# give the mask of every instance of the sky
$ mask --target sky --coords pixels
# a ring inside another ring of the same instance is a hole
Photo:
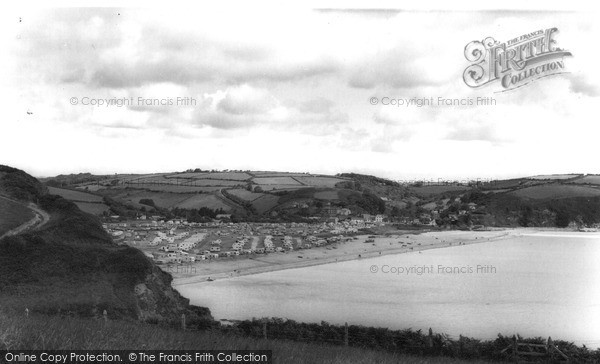
[[[0,17],[1,75],[0,90],[4,113],[0,123],[0,164],[15,166],[39,177],[82,172],[101,174],[181,171],[192,168],[288,171],[333,174],[347,172],[366,173],[393,179],[439,179],[502,178],[543,174],[578,173],[600,173],[598,158],[600,78],[598,67],[600,32],[595,11],[547,7],[528,10],[453,10],[432,8],[368,8],[364,5],[350,8],[306,6],[252,6],[229,2],[219,7],[73,8],[30,8],[6,10]],[[501,42],[541,29],[558,28],[554,40],[573,55],[564,59],[565,73],[535,80],[525,86],[505,92],[498,83],[478,88],[467,87],[462,74],[469,64],[464,54],[467,43],[491,37]],[[495,105],[390,105],[391,100],[419,98],[470,100],[479,97],[495,98]]]

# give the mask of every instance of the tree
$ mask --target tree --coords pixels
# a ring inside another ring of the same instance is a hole
[[[151,199],[143,198],[145,199],[140,199],[139,203],[145,205],[153,207],[156,207],[154,201]]]
[[[555,222],[557,227],[566,227],[569,225],[570,221],[569,215],[567,211],[563,209],[559,209],[556,214],[556,218]]]
[[[521,210],[521,215],[518,220],[518,223],[522,226],[526,227],[530,225],[533,213],[531,206],[527,206]],[[567,224],[568,226],[568,221]]]

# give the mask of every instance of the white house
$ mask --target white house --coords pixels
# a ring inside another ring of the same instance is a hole
[[[377,216],[376,214],[374,221],[377,223],[383,223],[385,218],[387,217],[384,215],[378,214]]]

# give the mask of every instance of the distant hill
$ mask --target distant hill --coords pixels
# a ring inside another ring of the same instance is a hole
[[[337,216],[342,209],[348,209],[353,216],[384,214],[392,221],[414,225],[435,223],[439,226],[467,228],[475,225],[494,226],[565,226],[569,224],[592,225],[600,222],[596,209],[596,202],[600,194],[600,176],[579,174],[543,175],[505,180],[461,182],[422,182],[404,183],[374,176],[354,173],[344,173],[333,176],[306,173],[250,171],[191,171],[134,175],[130,174],[103,176],[84,174],[61,176],[44,180],[48,186],[62,185],[60,194],[78,204],[82,208],[99,215],[118,215],[123,218],[133,218],[143,213],[155,213],[169,217],[210,220],[219,213],[232,214],[233,221],[310,221],[309,219]],[[139,201],[153,201],[150,206]],[[96,200],[93,206],[88,200]]]
[[[1,309],[22,311],[26,308],[34,312],[70,314],[89,317],[101,316],[105,309],[110,317],[136,319],[154,322],[177,322],[183,312],[187,314],[190,325],[206,326],[212,324],[213,320],[208,309],[190,306],[188,301],[171,288],[171,276],[158,268],[137,249],[117,246],[103,229],[98,218],[83,212],[74,204],[58,196],[48,194],[47,189],[35,179],[22,171],[0,165],[0,188],[3,195],[12,199],[35,201],[41,209],[50,214],[50,221],[40,228],[0,239],[0,295]]]

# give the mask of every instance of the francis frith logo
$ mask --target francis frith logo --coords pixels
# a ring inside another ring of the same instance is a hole
[[[463,77],[464,81],[469,87],[476,88],[495,82],[499,82],[505,92],[528,84],[534,80],[553,75],[565,73],[564,57],[573,56],[570,52],[558,47],[554,37],[559,30],[555,28],[548,28],[525,34],[502,43],[491,37],[486,38],[481,41],[473,41],[467,44],[464,51],[464,55],[471,64],[464,70]]]

